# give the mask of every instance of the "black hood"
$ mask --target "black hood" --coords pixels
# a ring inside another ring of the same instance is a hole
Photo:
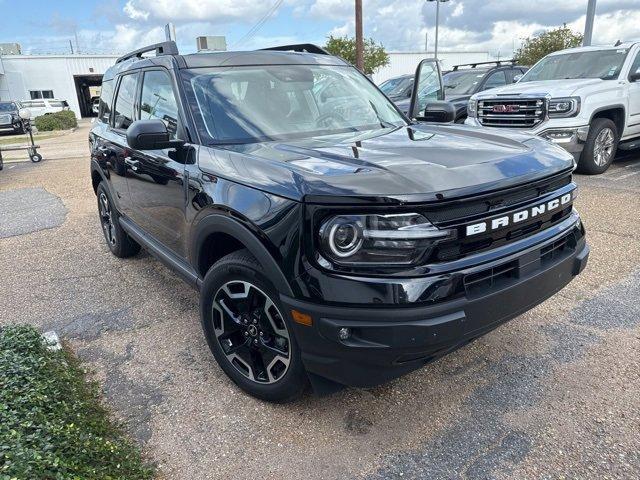
[[[278,141],[221,147],[203,147],[200,154],[200,168],[214,175],[220,175],[277,195],[301,201],[425,201],[471,195],[525,183],[571,169],[573,165],[573,157],[560,148],[535,136],[509,132],[489,133],[485,130],[456,125],[422,125],[283,142]]]

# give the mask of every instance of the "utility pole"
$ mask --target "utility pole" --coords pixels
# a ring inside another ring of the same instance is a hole
[[[583,46],[590,46],[592,41],[593,26],[595,14],[596,6],[596,0],[588,0],[584,34],[583,42]]]
[[[429,53],[428,52],[428,33],[429,32],[425,31],[425,54]]]
[[[71,40],[72,39],[69,39],[69,43],[72,56],[74,53],[73,44]]]
[[[356,67],[364,73],[364,47],[363,36],[362,13],[362,0],[355,0],[355,23],[356,45]]]

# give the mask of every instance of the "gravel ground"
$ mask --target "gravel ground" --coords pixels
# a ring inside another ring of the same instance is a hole
[[[588,270],[555,297],[466,347],[410,375],[374,389],[350,389],[321,399],[310,395],[291,405],[275,406],[258,402],[237,390],[214,363],[200,330],[196,293],[146,253],[124,261],[111,256],[102,237],[88,171],[87,123],[74,133],[42,141],[43,163],[6,163],[0,177],[0,324],[25,321],[44,329],[54,329],[74,348],[103,384],[107,402],[167,479],[233,479],[454,478],[638,478],[640,474],[640,239],[637,213],[640,209],[640,164],[634,155],[620,160],[604,176],[576,178],[581,188],[577,204],[587,226],[592,252]]]

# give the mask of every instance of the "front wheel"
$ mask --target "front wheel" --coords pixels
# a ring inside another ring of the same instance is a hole
[[[205,276],[201,291],[201,317],[203,329],[210,348],[220,367],[238,386],[251,395],[263,400],[281,403],[291,401],[303,394],[308,379],[303,367],[299,349],[276,290],[264,274],[260,265],[248,251],[242,250],[228,255],[216,263]]]
[[[579,159],[577,171],[588,175],[600,174],[606,171],[614,160],[616,154],[619,138],[617,128],[614,122],[607,118],[597,118],[591,124],[585,146]]]

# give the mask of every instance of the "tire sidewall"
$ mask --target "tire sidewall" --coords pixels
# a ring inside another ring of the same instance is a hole
[[[292,326],[280,301],[276,290],[266,276],[252,266],[241,261],[233,262],[227,262],[223,259],[211,268],[204,279],[200,293],[201,324],[209,347],[222,370],[241,388],[250,394],[263,400],[275,402],[285,402],[300,396],[306,384],[306,376]],[[288,369],[282,378],[272,384],[260,384],[249,379],[239,372],[227,359],[215,335],[213,328],[213,314],[212,310],[214,297],[221,286],[230,281],[243,280],[251,283],[267,294],[280,312],[289,332],[290,356],[290,361]]]
[[[615,124],[612,120],[605,118],[598,118],[593,121],[589,132],[585,147],[581,155],[578,167],[579,173],[594,174],[599,174],[605,172],[613,162],[616,156],[619,138],[619,133]],[[613,131],[614,137],[614,144],[611,157],[605,165],[601,166],[596,164],[594,158],[594,151],[596,138],[604,128],[609,128]]]
[[[108,188],[107,188],[102,181],[97,188],[97,200],[100,225],[105,241],[108,247],[114,255],[118,255],[121,249],[122,233],[118,220],[119,216],[114,204]],[[100,198],[101,192],[105,194],[109,203],[111,211],[112,220],[115,226],[114,230],[115,232],[115,245],[112,245],[108,240],[105,234],[100,213]]]

